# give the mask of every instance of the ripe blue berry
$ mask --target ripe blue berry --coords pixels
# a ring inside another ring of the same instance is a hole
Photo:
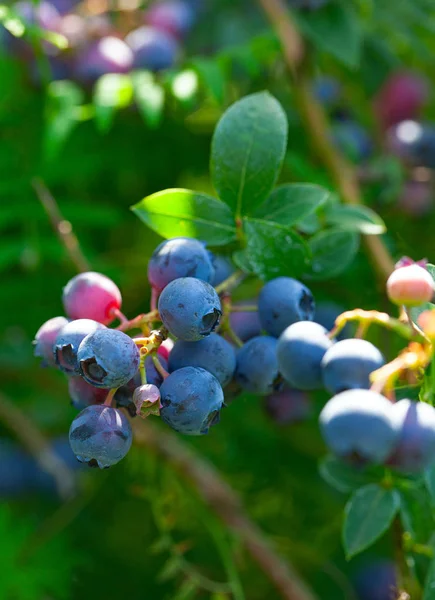
[[[107,468],[119,462],[128,452],[132,443],[132,431],[129,421],[121,411],[104,405],[96,405],[85,408],[72,422],[69,433],[69,439],[71,447],[78,460],[87,464],[92,467]]]
[[[77,356],[81,375],[87,382],[97,387],[108,388],[117,388],[127,383],[138,371],[140,359],[139,351],[133,340],[121,331],[105,328],[88,335],[80,344]]]
[[[54,346],[56,338],[63,327],[68,324],[68,320],[64,317],[54,317],[43,324],[36,333],[34,343],[34,355],[43,359],[41,363],[45,366],[55,366],[56,364],[54,353]]]
[[[304,421],[312,414],[312,408],[309,396],[304,392],[300,390],[286,388],[281,391],[276,392],[266,397],[265,398],[265,410],[273,420],[280,425],[287,425]]]
[[[348,389],[369,389],[371,384],[370,379],[370,374],[384,365],[384,358],[379,350],[372,344],[366,340],[358,339],[347,339],[338,342],[327,351],[322,360],[322,374],[324,386],[330,393],[335,394]]]
[[[159,71],[173,66],[176,62],[180,53],[180,47],[175,37],[168,32],[149,26],[142,26],[128,34],[125,39],[126,42],[133,53],[133,67],[139,69],[148,69],[152,71]]]
[[[397,568],[394,562],[389,560],[381,560],[377,560],[360,567],[353,577],[354,583],[358,596],[358,600],[390,600],[398,595]]]
[[[280,336],[277,348],[278,366],[281,374],[291,386],[303,390],[313,390],[322,388],[322,377],[321,362],[326,352],[334,343],[329,339],[327,330],[317,323],[309,321],[301,321],[288,327]]]
[[[238,311],[230,313],[230,324],[233,330],[242,341],[246,341],[261,334],[261,325],[258,311]],[[258,302],[255,300],[247,301],[241,304],[256,304]]]
[[[245,390],[260,395],[268,395],[280,388],[277,354],[277,340],[269,336],[259,336],[251,339],[241,348],[237,352],[236,359],[237,359],[235,375],[235,380]]]
[[[68,378],[68,389],[71,400],[71,404],[78,410],[82,410],[88,406],[96,404],[100,404],[104,402],[107,396],[107,390],[93,386],[88,383],[80,376],[72,376]]]
[[[196,367],[185,367],[174,372],[166,378],[160,389],[161,403],[160,415],[163,421],[178,432],[190,435],[203,435],[208,433],[210,426],[219,422],[220,412],[223,405],[224,397],[222,389],[217,379],[210,373],[204,369]]]
[[[76,74],[77,78],[89,83],[94,81],[105,74],[114,73],[120,74],[129,72],[133,65],[133,53],[127,44],[119,38],[112,36],[108,36],[100,39],[96,42],[88,47],[78,55],[76,65]]]
[[[299,321],[313,321],[315,306],[314,299],[309,289],[300,282],[294,279],[287,277],[279,277],[265,284],[260,293],[258,303],[259,315],[261,324],[267,333],[275,337],[279,337],[284,330],[290,325]]]
[[[214,270],[214,275],[211,284],[215,287],[224,281],[234,273],[235,269],[233,264],[230,259],[224,256],[212,254],[212,263]]]
[[[320,415],[320,424],[322,433],[326,443],[331,451],[339,457],[374,463],[383,463],[391,453],[398,439],[399,432],[392,405],[385,397],[375,392],[368,390],[355,389],[340,393],[327,402]]]
[[[335,144],[349,159],[357,163],[370,157],[373,151],[373,144],[368,132],[365,128],[355,121],[351,120],[346,120],[334,123],[332,130],[332,137]]]
[[[172,281],[166,286],[159,297],[158,308],[162,322],[174,336],[185,341],[198,341],[209,335],[217,327],[222,313],[220,300],[214,288],[209,284],[199,279],[191,277],[183,277]]]
[[[90,319],[77,319],[66,324],[60,331],[55,341],[53,349],[55,362],[64,373],[71,374],[78,374],[80,373],[77,357],[78,349],[81,343],[86,336],[100,329],[105,329],[105,326],[98,322]]]
[[[236,356],[233,346],[227,341],[219,335],[213,334],[197,342],[187,342],[179,340],[175,344],[169,356],[169,371],[172,372],[187,366],[200,367],[212,373],[224,388],[232,379],[236,365]]]
[[[392,127],[388,132],[388,146],[391,152],[406,162],[413,166],[421,166],[431,168],[435,168],[435,127],[429,124],[425,124],[410,120],[406,120]]]
[[[165,0],[153,4],[148,10],[146,14],[146,22],[156,29],[166,31],[171,34],[178,37],[182,37],[189,31],[193,24],[195,15],[192,7],[188,3],[181,0]]]
[[[122,302],[121,294],[115,283],[107,277],[99,273],[93,272],[88,272],[77,275],[68,282],[63,291],[63,301],[66,313],[72,319],[91,319],[107,325],[115,318],[113,313],[114,309],[120,309]]]
[[[167,284],[176,279],[182,277],[193,277],[211,283],[214,273],[214,269],[212,263],[211,256],[202,243],[194,239],[182,237],[165,241],[159,245],[153,253],[148,265],[148,278],[152,287],[160,292],[165,288]]]
[[[429,404],[422,402],[414,402],[407,399],[403,399],[393,405],[393,412],[399,428],[399,437],[393,453],[388,462],[390,464],[405,472],[421,472],[435,460],[435,409]]]

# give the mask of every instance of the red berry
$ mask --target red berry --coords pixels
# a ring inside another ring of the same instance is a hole
[[[168,360],[169,358],[170,353],[174,346],[174,342],[171,338],[167,338],[159,347],[157,351],[157,353],[165,359]]]
[[[63,301],[66,313],[72,319],[91,319],[107,325],[115,318],[114,309],[120,309],[122,303],[122,299],[120,291],[114,282],[107,277],[99,273],[93,272],[87,272],[78,275],[69,281],[63,292]]]
[[[431,301],[435,290],[435,286],[434,281],[426,269],[416,264],[409,265],[397,268],[390,276],[387,282],[387,293],[391,301],[398,305],[413,306],[418,306],[426,302]]]
[[[34,355],[43,359],[43,364],[46,366],[56,366],[55,357],[54,359],[53,349],[56,338],[62,328],[69,322],[65,317],[54,317],[46,322],[40,327],[35,336],[34,347],[35,345]]]

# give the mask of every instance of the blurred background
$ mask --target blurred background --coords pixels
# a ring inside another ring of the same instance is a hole
[[[203,502],[192,485],[149,448],[135,446],[126,459],[110,471],[80,470],[67,445],[67,431],[77,411],[71,406],[64,375],[43,369],[33,355],[32,338],[43,321],[62,313],[61,289],[76,272],[54,231],[34,188],[35,178],[50,189],[65,220],[70,222],[93,269],[112,277],[122,291],[124,312],[131,317],[149,309],[150,293],[146,275],[148,258],[161,239],[136,218],[128,208],[153,192],[174,186],[212,192],[209,176],[210,141],[215,124],[227,106],[248,93],[268,89],[284,106],[290,123],[289,142],[281,182],[316,182],[336,193],[332,179],[313,150],[313,141],[304,127],[277,40],[259,4],[252,0],[83,0],[45,0],[0,4],[0,533],[0,599],[29,600],[92,598],[252,600],[280,597],[266,576],[257,568],[236,537]],[[366,201],[386,222],[385,242],[394,257],[434,258],[435,102],[433,80],[435,8],[431,0],[286,0],[286,6],[307,41],[307,59],[313,97],[322,105],[330,124],[329,141],[355,168]],[[325,454],[316,419],[326,397],[295,392],[279,398],[237,397],[209,437],[182,440],[209,460],[242,498],[247,514],[259,525],[285,559],[290,560],[323,600],[388,600],[393,577],[389,539],[382,539],[371,552],[346,564],[339,534],[346,497],[331,489],[319,476],[318,461]],[[387,305],[370,263],[362,249],[325,280],[308,282],[318,302],[318,320],[330,327],[337,313],[356,307],[385,309]],[[37,465],[23,440],[35,438],[35,426],[78,477],[79,495],[73,500],[61,500],[53,478]],[[255,298],[259,285],[248,280],[237,292],[236,300]],[[302,232],[315,233],[326,216],[320,213],[303,223]],[[375,330],[373,340],[389,355],[397,348]],[[24,415],[16,422],[13,405]]]

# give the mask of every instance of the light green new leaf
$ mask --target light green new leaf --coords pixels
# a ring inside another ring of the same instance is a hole
[[[206,194],[183,189],[168,189],[148,196],[132,207],[135,214],[153,230],[165,238],[184,236],[196,238],[204,241],[211,245],[224,245],[234,240],[236,236],[236,229],[234,219],[228,206],[222,202]]]
[[[371,209],[365,206],[355,206],[336,204],[326,211],[325,218],[326,223],[343,230],[352,231],[368,235],[380,235],[386,231],[386,227],[384,221]]]
[[[232,105],[223,115],[218,123],[213,136],[211,154],[211,172],[214,185],[220,197],[230,208],[237,217],[253,214],[258,207],[269,195],[279,174],[284,157],[287,141],[287,118],[279,102],[266,91],[248,96]]]
[[[165,94],[162,86],[156,82],[152,73],[145,71],[138,71],[131,74],[133,86],[134,99],[141,114],[146,124],[151,128],[155,128],[159,126],[162,120]]]

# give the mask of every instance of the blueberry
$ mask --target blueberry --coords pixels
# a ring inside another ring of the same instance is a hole
[[[133,67],[137,69],[147,69],[153,71],[159,71],[171,67],[177,62],[180,52],[180,48],[178,42],[174,36],[167,32],[150,26],[142,26],[127,35],[125,39],[126,43],[133,53]]]
[[[90,319],[77,319],[66,324],[60,331],[56,338],[53,350],[55,362],[61,370],[68,374],[80,374],[77,358],[78,349],[83,339],[91,333],[100,329],[105,329],[105,326],[98,322]]]
[[[117,407],[125,407],[131,416],[136,416],[136,409],[133,398],[136,388],[141,387],[141,379],[139,371],[129,381],[118,389],[114,397]],[[145,366],[147,383],[159,388],[163,381],[163,377],[157,370],[151,356],[148,356],[145,360]],[[166,360],[162,356],[158,356],[158,359],[162,366],[167,371],[168,369],[168,365]]]
[[[97,387],[108,388],[117,388],[127,383],[138,371],[140,359],[139,351],[133,340],[128,336],[120,331],[111,329],[101,329],[87,336],[80,344],[77,356],[81,375],[87,382]]]
[[[340,393],[327,402],[320,415],[320,423],[322,434],[329,449],[336,455],[342,458],[374,463],[383,463],[391,453],[397,441],[399,433],[393,410],[393,406],[384,396],[369,390],[354,389]]]
[[[163,0],[152,5],[148,10],[146,14],[146,22],[153,27],[167,32],[178,37],[182,37],[189,31],[193,24],[195,17],[194,10],[188,3],[181,0]]]
[[[210,255],[202,243],[194,239],[188,238],[176,238],[166,241],[160,244],[153,253],[148,265],[148,278],[152,287],[161,292],[169,282],[181,277],[194,277],[210,283],[214,275],[214,270]]]
[[[133,66],[133,53],[127,44],[119,38],[112,36],[108,36],[100,39],[88,47],[77,56],[76,65],[76,77],[86,82],[93,82],[105,74],[114,73],[120,74],[129,72]]]
[[[224,398],[222,389],[217,379],[210,373],[204,369],[196,367],[184,367],[174,372],[166,378],[160,389],[162,407],[160,413],[162,420],[176,431],[189,435],[203,435],[208,433],[210,426],[219,422],[220,412],[223,405]]]
[[[309,321],[301,321],[286,328],[279,339],[277,348],[278,366],[280,372],[290,386],[303,390],[313,390],[322,388],[322,375],[321,362],[327,350],[332,347],[333,343],[328,337],[328,331],[322,326],[317,323]]]
[[[53,351],[56,338],[62,328],[69,323],[65,317],[54,317],[43,324],[36,333],[34,343],[34,355],[43,359],[41,363],[45,366],[55,366],[56,363]]]
[[[321,76],[316,79],[313,84],[313,92],[319,102],[324,106],[328,108],[336,105],[342,94],[341,83],[334,77],[324,75],[326,76]]]
[[[290,325],[299,321],[312,321],[314,317],[315,304],[313,296],[309,289],[300,282],[294,279],[287,277],[280,277],[270,281],[264,285],[260,293],[258,303],[259,315],[261,324],[267,333],[275,337],[279,337],[284,330]]]
[[[58,31],[60,24],[60,15],[53,3],[42,1],[35,5],[32,1],[21,1],[15,3],[13,8],[20,17],[27,23],[33,25],[37,25],[42,29],[52,31]]]
[[[286,425],[304,421],[311,415],[312,409],[309,396],[304,391],[287,388],[265,397],[265,410],[273,420],[280,425]]]
[[[224,256],[220,255],[212,255],[212,263],[214,270],[214,275],[211,284],[215,287],[224,281],[234,273],[235,269],[230,259]]]
[[[387,144],[390,151],[396,156],[411,166],[418,166],[430,168],[435,168],[435,127],[433,124],[417,122],[412,120],[407,120],[399,123],[388,130],[387,137]]]
[[[268,395],[280,388],[280,380],[278,371],[277,348],[278,343],[275,338],[268,336],[259,336],[253,338],[237,351],[237,359],[235,375],[235,380],[245,390],[260,395]]]
[[[94,405],[86,408],[75,418],[71,425],[69,433],[69,439],[71,447],[78,460],[87,464],[92,467],[107,468],[119,462],[128,452],[132,443],[132,431],[129,421],[121,411],[104,405]]]
[[[222,312],[219,297],[211,285],[201,280],[189,276],[171,281],[164,289],[159,297],[158,308],[162,322],[173,336],[186,341],[198,341],[212,333],[219,323]]]
[[[429,404],[422,402],[413,402],[407,399],[403,399],[393,405],[393,412],[399,428],[399,438],[392,455],[388,462],[399,469],[406,472],[421,472],[435,460],[435,409]]]
[[[93,386],[88,383],[80,376],[73,376],[68,378],[68,389],[71,400],[71,404],[78,410],[82,410],[88,406],[96,404],[100,404],[104,402],[107,396],[107,390]]]
[[[236,311],[230,313],[230,323],[231,327],[236,334],[243,342],[261,334],[261,325],[258,311]],[[257,303],[256,299],[251,301],[242,302],[241,304],[246,304]]]
[[[381,353],[374,345],[367,341],[360,339],[346,339],[338,342],[329,349],[324,356],[321,362],[323,382],[326,389],[331,393],[335,394],[348,389],[367,389],[371,387],[370,374],[374,371],[382,367],[385,361]]]
[[[370,157],[373,151],[373,143],[367,130],[357,122],[350,119],[334,123],[332,127],[332,138],[334,143],[346,157],[354,162],[358,163]]]
[[[417,264],[413,264],[397,268],[392,272],[387,281],[387,294],[391,301],[398,305],[413,306],[418,306],[432,300],[435,292],[435,286],[433,278],[426,269]]]
[[[382,86],[376,97],[374,105],[375,112],[381,124],[385,128],[406,120],[418,118],[428,98],[428,83],[421,74],[403,71],[399,71],[389,76]]]
[[[63,301],[66,313],[72,319],[92,319],[101,323],[106,324],[110,323],[116,317],[113,313],[114,309],[120,309],[122,301],[121,294],[115,283],[107,277],[99,273],[91,272],[86,272],[76,276],[68,282],[63,291]]]
[[[213,334],[197,342],[193,342],[177,341],[169,357],[169,371],[172,372],[187,366],[200,367],[212,373],[218,380],[223,388],[231,381],[235,370],[236,362],[235,352],[232,345],[219,335]]]
[[[359,568],[353,577],[355,588],[358,595],[358,600],[390,600],[398,597],[397,567],[393,561],[384,559],[377,559],[372,562],[361,566]]]

